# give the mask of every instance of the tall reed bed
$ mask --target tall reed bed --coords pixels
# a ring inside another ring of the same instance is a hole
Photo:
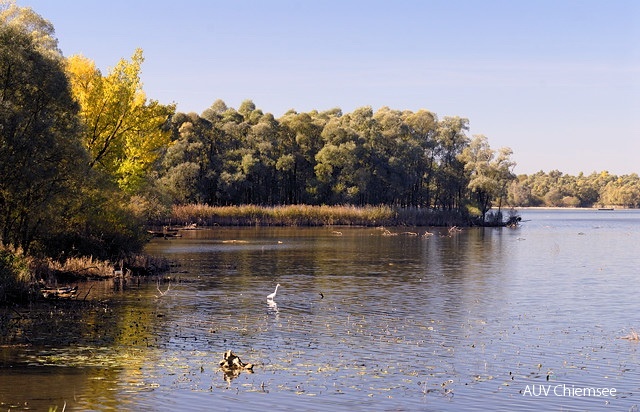
[[[169,261],[165,258],[139,254],[126,257],[116,262],[97,259],[91,256],[72,257],[62,260],[55,260],[50,258],[36,259],[30,259],[30,269],[36,279],[41,279],[48,283],[58,280],[106,279],[113,278],[119,270],[122,275],[148,276],[161,274],[169,270]]]
[[[91,256],[83,257],[71,257],[62,261],[48,258],[40,261],[40,264],[36,271],[39,274],[40,278],[47,279],[59,274],[63,274],[79,278],[91,278],[96,279],[112,277],[114,272],[114,266],[111,262],[97,259]]]
[[[244,226],[248,225],[281,226],[319,226],[342,225],[376,226],[381,225],[396,226],[400,225],[421,226],[445,226],[462,225],[466,223],[462,217],[452,213],[438,212],[423,208],[394,208],[386,205],[376,206],[362,206],[358,207],[349,205],[333,206],[292,205],[268,207],[252,205],[228,206],[211,206],[202,204],[174,205],[168,225],[186,225],[195,224],[203,226]]]
[[[395,218],[395,212],[388,206],[367,206],[363,207],[345,206],[328,206],[296,205],[265,207],[253,205],[227,206],[211,206],[200,204],[173,206],[171,224],[186,225],[194,223],[206,226],[219,225],[224,226],[255,225],[292,226],[356,225],[377,225],[390,224]]]

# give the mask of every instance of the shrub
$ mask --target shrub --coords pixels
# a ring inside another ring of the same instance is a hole
[[[29,288],[32,278],[29,268],[29,259],[16,252],[6,249],[0,249],[0,303],[3,303],[27,300],[28,296]]]

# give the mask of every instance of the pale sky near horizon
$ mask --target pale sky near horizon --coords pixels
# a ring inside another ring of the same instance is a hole
[[[277,118],[290,109],[302,112],[340,107],[346,114],[361,106],[415,111],[426,108],[439,116],[467,117],[471,127],[469,135],[486,134],[493,149],[512,147],[517,173],[558,170],[569,175],[605,171],[618,175],[640,173],[640,0],[535,0],[428,0],[362,1],[244,0],[123,1],[17,0],[17,5],[30,7],[54,25],[63,55],[84,54],[106,74],[121,58],[130,58],[136,48],[143,48],[145,58],[141,76],[147,96],[166,104],[177,103],[178,111],[201,113],[219,98],[236,109],[245,98]]]

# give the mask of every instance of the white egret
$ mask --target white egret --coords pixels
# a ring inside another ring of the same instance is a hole
[[[267,303],[267,304],[270,310],[277,314],[279,313],[278,305],[277,304],[274,300],[269,300],[268,298]]]
[[[276,286],[275,291],[267,296],[267,300],[273,300],[275,298],[277,291],[277,290],[280,285],[279,282]]]

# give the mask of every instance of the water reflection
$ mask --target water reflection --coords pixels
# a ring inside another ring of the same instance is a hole
[[[71,409],[100,410],[125,407],[129,400],[121,400],[119,393],[123,388],[131,387],[141,390],[147,386],[141,373],[142,366],[157,360],[154,351],[142,349],[153,347],[154,335],[157,320],[147,306],[138,304],[134,306],[106,305],[96,301],[74,302],[58,301],[32,307],[27,313],[14,310],[12,330],[17,331],[18,336],[3,335],[2,358],[0,373],[0,403],[11,408],[45,410],[55,407]],[[3,313],[3,319],[8,319],[7,313]]]
[[[279,314],[279,311],[277,303],[273,300],[267,300],[267,305],[271,313]]]
[[[563,218],[540,221],[522,216],[535,222],[515,230],[471,228],[452,235],[445,229],[429,229],[433,236],[388,235],[371,228],[339,228],[340,236],[324,228],[245,228],[190,231],[181,239],[153,241],[148,250],[178,262],[171,285],[143,284],[119,295],[109,314],[84,314],[69,325],[76,339],[59,342],[54,334],[38,336],[38,345],[13,349],[5,357],[1,381],[24,382],[30,379],[29,364],[46,383],[44,365],[83,371],[72,377],[76,393],[60,389],[68,410],[115,408],[144,410],[207,409],[213,402],[221,409],[233,409],[240,401],[245,408],[332,409],[474,410],[480,404],[492,409],[597,409],[606,401],[617,408],[630,409],[639,380],[637,344],[618,338],[637,325],[637,268],[640,263],[640,222],[637,218],[596,222],[582,216],[572,226]],[[624,395],[611,399],[531,399],[521,395],[526,385],[547,382],[616,387]],[[255,366],[255,373],[227,378],[219,369],[219,357],[229,349]],[[0,400],[17,402],[35,395],[25,393],[10,399],[8,384],[0,384]],[[279,282],[276,298],[265,302],[267,295]],[[61,404],[51,399],[38,405],[45,407]]]

